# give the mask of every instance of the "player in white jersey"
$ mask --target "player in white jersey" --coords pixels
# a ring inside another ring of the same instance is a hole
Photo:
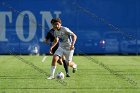
[[[71,67],[73,67],[73,72],[75,72],[77,68],[77,66],[73,61],[72,63],[72,59],[74,51],[74,45],[77,38],[77,37],[69,28],[61,26],[61,20],[59,18],[55,18],[51,20],[52,25],[56,30],[54,32],[55,39],[53,44],[52,45],[50,49],[50,53],[52,53],[52,50],[53,48],[57,43],[59,40],[59,46],[55,53],[54,54],[52,62],[51,73],[49,78],[47,79],[53,79],[54,77],[54,75],[56,67],[57,62],[59,59],[59,57],[62,57],[64,55],[66,59],[67,65]]]

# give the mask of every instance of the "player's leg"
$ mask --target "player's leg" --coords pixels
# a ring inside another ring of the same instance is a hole
[[[61,65],[63,64],[66,74],[66,77],[71,77],[69,75],[67,63],[66,62],[64,56],[62,58],[61,56],[57,62],[60,66]],[[54,47],[52,51],[53,51],[54,54],[55,52],[56,51],[58,47]]]
[[[60,65],[64,64],[63,65],[66,73],[66,77],[71,77],[69,75],[67,63],[66,62],[64,56],[63,57],[59,57],[59,60],[56,62]],[[52,50],[53,55],[58,48],[58,46],[55,46]]]
[[[55,53],[52,60],[51,69],[51,73],[49,78],[47,79],[53,79],[54,78],[55,68],[56,70],[57,61],[59,60],[59,56],[60,58],[63,54],[62,55],[63,52],[61,48],[58,48]]]
[[[66,77],[70,77],[68,68],[67,61],[66,63],[65,59],[63,55],[62,58],[58,58],[60,59],[56,62],[60,65],[63,65],[66,73]]]
[[[77,64],[76,64],[72,61],[74,50],[69,50],[71,51],[65,51],[65,56],[67,61],[67,65],[73,68],[73,72],[74,74],[77,69]]]
[[[56,62],[60,65],[63,65],[63,62],[61,57],[58,58],[60,59]]]
[[[52,61],[51,68],[51,72],[49,73],[51,73],[49,78],[47,79],[53,79],[54,77],[55,70],[57,65],[57,61],[59,60],[59,56],[55,55],[54,54]]]
[[[73,68],[73,72],[74,74],[77,70],[77,64],[74,63],[76,62],[71,61],[70,63],[69,61],[69,66]]]
[[[66,77],[70,77],[69,72],[68,66],[66,60],[65,61],[65,56],[63,54],[62,59],[64,68],[66,73]]]
[[[63,64],[61,56],[57,62],[60,66],[61,65]],[[58,48],[58,46],[55,46],[52,50],[53,55]]]

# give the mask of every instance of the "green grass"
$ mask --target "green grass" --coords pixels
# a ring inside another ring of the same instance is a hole
[[[43,64],[41,61],[43,57],[44,56],[19,56],[29,63],[27,63],[23,62],[17,58],[11,55],[12,56],[0,56],[0,93],[140,93],[140,57],[138,56],[74,56],[73,60],[78,64],[78,71],[74,74],[73,75],[71,67],[70,69],[70,73],[71,77],[67,78],[65,77],[64,81],[66,85],[62,84],[55,79],[53,80],[47,80],[47,75],[49,75],[52,56],[48,56],[45,62]],[[63,66],[58,65],[56,71],[57,72],[61,71],[65,73],[63,67]],[[116,73],[121,76],[118,76],[112,73],[110,73],[109,69],[113,70]],[[41,70],[42,71],[39,71],[33,67],[33,66],[29,64],[31,63],[35,66]],[[89,59],[89,57],[94,59],[94,60],[98,61],[98,63],[93,61]],[[131,80],[135,83],[132,83],[128,80]],[[104,66],[99,64],[101,63],[105,65]],[[109,68],[107,70],[105,66]],[[122,76],[125,77],[125,78],[120,77]]]

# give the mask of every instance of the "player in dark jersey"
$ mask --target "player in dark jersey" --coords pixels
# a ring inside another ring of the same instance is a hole
[[[49,45],[51,46],[55,38],[54,35],[54,31],[56,31],[52,28],[47,34],[45,39],[47,44],[51,44]],[[61,57],[58,61],[58,62],[61,66],[63,64],[66,74],[66,77],[70,77],[69,74],[68,67],[66,62],[63,57],[63,61]],[[59,43],[58,42],[52,50],[52,53],[53,55],[59,46]]]
[[[54,40],[54,31],[56,31],[52,28],[47,34],[46,39],[46,43],[49,44],[51,45],[49,46],[51,46]],[[59,43],[57,43],[55,47],[54,47],[52,51],[53,53],[54,54],[57,49],[59,45]],[[49,43],[49,41],[50,41],[50,42]]]

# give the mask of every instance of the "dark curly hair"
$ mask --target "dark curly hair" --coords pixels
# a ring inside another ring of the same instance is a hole
[[[55,24],[53,23],[57,22],[61,23],[61,19],[59,18],[54,18],[51,20],[51,24]]]

